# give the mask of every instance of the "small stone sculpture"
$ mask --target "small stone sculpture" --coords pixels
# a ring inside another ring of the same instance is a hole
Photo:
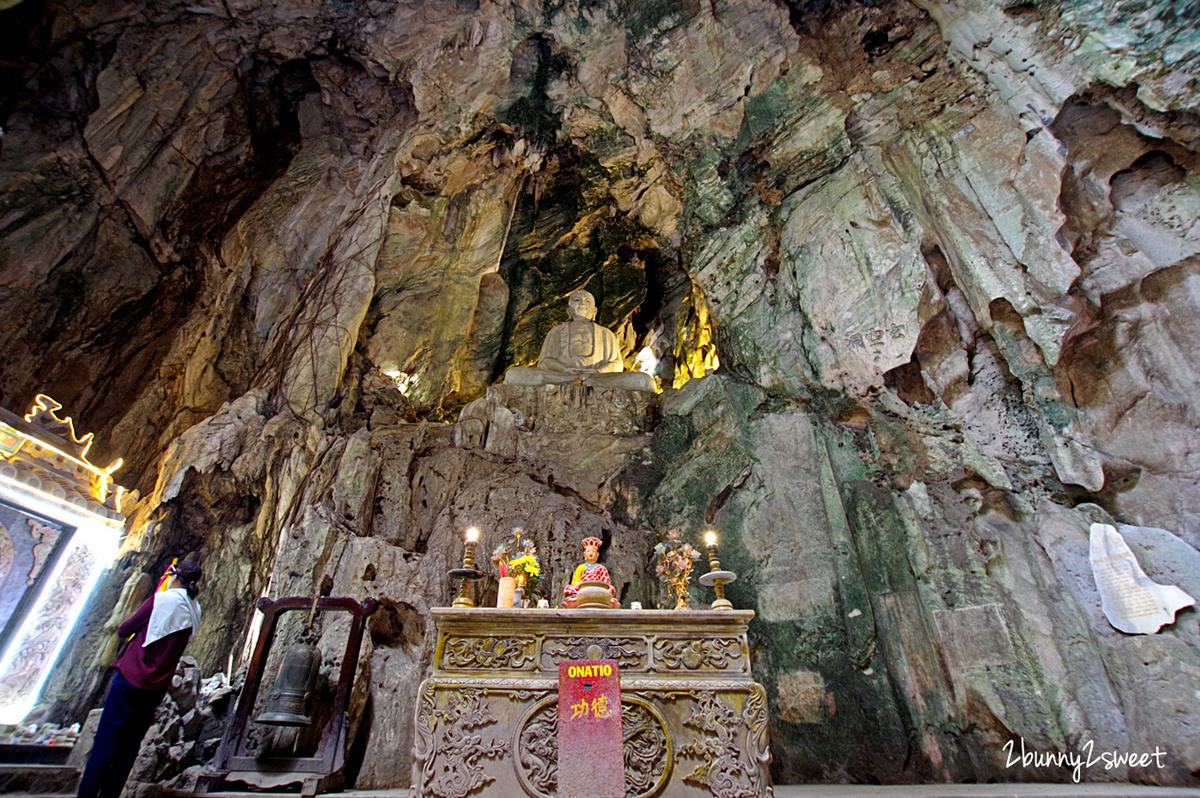
[[[509,368],[505,375],[504,384],[527,386],[562,384],[578,382],[591,387],[653,392],[654,386],[650,375],[638,371],[626,372],[617,338],[613,332],[593,321],[596,315],[595,299],[590,292],[581,289],[572,293],[567,301],[570,320],[552,328],[545,338],[536,368],[516,366]]]
[[[598,563],[599,551],[602,541],[595,537],[587,537],[582,542],[584,553],[584,562],[577,567],[569,584],[564,587],[564,596],[563,607],[574,608],[581,606],[581,591],[596,588],[603,590],[602,585],[606,585],[609,593],[609,606],[615,609],[620,607],[606,567]],[[582,604],[591,604],[586,601]]]

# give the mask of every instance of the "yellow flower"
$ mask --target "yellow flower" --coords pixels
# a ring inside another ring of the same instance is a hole
[[[529,555],[523,555],[516,558],[511,561],[511,567],[515,570],[520,570],[530,576],[540,576],[540,567],[536,558]]]

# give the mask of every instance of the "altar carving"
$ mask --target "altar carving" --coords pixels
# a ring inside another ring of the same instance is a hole
[[[444,649],[442,661],[446,669],[469,668],[491,668],[496,667],[514,670],[534,670],[535,666],[532,651],[536,641],[531,637],[515,636],[507,639],[490,636],[484,637],[463,637],[450,641]]]
[[[509,743],[505,740],[484,742],[484,737],[474,732],[498,721],[488,710],[486,700],[489,694],[486,690],[472,689],[457,691],[439,713],[432,712],[433,691],[422,686],[418,700],[417,731],[418,746],[427,741],[433,744],[428,748],[421,748],[422,754],[420,776],[428,794],[450,798],[462,798],[496,779],[485,770],[483,759],[501,757],[509,752]],[[424,707],[431,711],[422,715]],[[435,729],[440,733],[435,737]]]
[[[557,739],[558,662],[597,656],[619,661],[625,772],[628,798],[678,798],[707,794],[723,798],[756,798],[770,795],[767,703],[764,689],[752,679],[746,629],[753,611],[630,611],[455,609],[433,609],[439,633],[433,674],[420,687],[415,717],[413,797],[554,798],[557,794]],[[464,652],[507,652],[503,657],[459,655]]]
[[[628,798],[649,798],[656,795],[672,774],[674,753],[665,718],[652,704],[640,698],[624,697],[622,701],[622,721],[625,749],[624,762]],[[536,703],[523,715],[517,725],[518,750],[522,755],[516,766],[519,780],[526,793],[537,798],[555,798],[557,794],[558,744],[557,730],[558,710],[555,697],[551,697]]]
[[[742,657],[741,641],[733,638],[720,639],[680,640],[656,640],[655,657],[667,670],[722,670]]]
[[[581,289],[572,293],[568,299],[569,320],[552,328],[543,342],[536,368],[513,366],[506,372],[504,382],[509,385],[533,386],[578,383],[591,387],[654,392],[653,378],[642,372],[626,372],[618,340],[613,332],[594,322],[596,311],[595,299],[590,292]]]
[[[563,638],[549,637],[544,639],[542,645],[542,670],[552,670],[557,662],[565,659],[574,660],[587,659],[590,646],[598,646],[600,659],[616,660],[623,671],[634,669],[644,669],[648,654],[645,645],[645,641],[640,638],[608,637],[597,636],[591,637],[576,637]]]

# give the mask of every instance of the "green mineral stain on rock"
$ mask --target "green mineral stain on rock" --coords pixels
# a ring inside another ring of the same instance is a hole
[[[668,463],[673,463],[681,459],[690,449],[696,437],[696,432],[689,417],[672,415],[664,418],[656,430],[652,443],[652,451],[656,459]]]
[[[708,225],[717,225],[726,217],[735,200],[731,192],[720,181],[710,181],[697,185],[689,195],[689,203],[694,214],[703,222]]]
[[[1038,405],[1045,420],[1057,430],[1064,430],[1072,421],[1075,413],[1071,407],[1061,400],[1041,400]]]
[[[752,628],[765,639],[769,640],[769,654],[772,665],[770,670],[775,673],[798,670],[813,670],[832,659],[845,658],[849,641],[845,624],[832,604],[805,613],[801,619],[794,621],[764,621],[759,617],[752,621]],[[759,581],[750,570],[746,588],[756,586]]]
[[[796,105],[789,96],[784,81],[777,78],[768,88],[758,94],[744,100],[744,127],[750,138],[753,139],[794,115],[796,111]]]
[[[526,95],[517,99],[501,116],[502,120],[517,130],[523,136],[531,141],[544,145],[550,145],[555,141],[561,126],[561,117],[547,93],[548,84],[568,68],[568,61],[565,56],[553,52],[550,40],[543,36],[535,36],[532,43],[537,50],[537,64]]]
[[[689,164],[689,170],[693,176],[698,176],[717,166],[720,162],[723,156],[719,150],[712,146],[704,146],[699,151],[696,156]]]
[[[589,154],[594,155],[599,162],[603,162],[611,158],[624,153],[636,151],[636,142],[632,137],[616,125],[600,127],[589,130],[587,143]],[[604,177],[609,177],[606,172]]]
[[[680,2],[676,0],[621,0],[618,6],[625,21],[631,38],[635,43],[648,35],[675,27],[695,15],[698,5],[694,2]]]
[[[863,569],[863,573],[868,589],[873,594],[915,589],[914,569],[908,558],[907,534],[903,521],[895,510],[891,495],[872,483],[860,481],[848,484],[844,490],[846,510]]]

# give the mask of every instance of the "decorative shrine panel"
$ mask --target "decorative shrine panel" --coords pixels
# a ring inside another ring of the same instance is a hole
[[[767,694],[751,677],[745,631],[752,612],[620,611],[438,609],[439,647],[432,676],[421,685],[415,716],[413,798],[519,798],[558,798],[558,663],[597,656],[620,661],[622,735],[627,798],[758,798],[770,795]]]

